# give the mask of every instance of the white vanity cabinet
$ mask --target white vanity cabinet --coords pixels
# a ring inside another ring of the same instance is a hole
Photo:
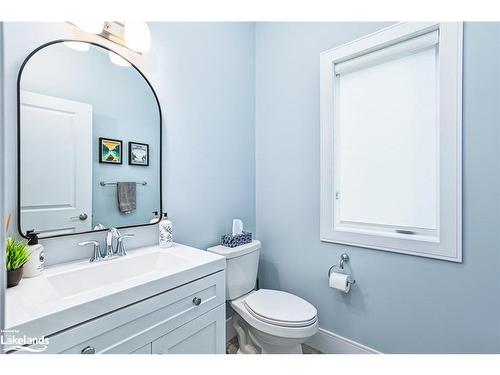
[[[6,325],[14,337],[47,338],[49,342],[46,348],[35,348],[45,353],[95,354],[100,353],[126,354],[171,353],[225,353],[225,259],[219,255],[178,244],[166,249],[153,246],[129,251],[126,256],[95,264],[85,260],[47,268],[41,276],[23,280],[18,287],[8,289],[6,293]],[[30,352],[11,345],[13,354]]]
[[[133,354],[160,354],[165,353],[188,354],[223,354],[225,350],[225,271],[221,271],[141,301],[48,337],[50,341],[46,353],[92,354],[96,353]]]

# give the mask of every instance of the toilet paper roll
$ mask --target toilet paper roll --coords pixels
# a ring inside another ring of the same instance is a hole
[[[345,293],[348,293],[350,289],[351,284],[349,282],[349,277],[351,276],[342,273],[332,272],[330,275],[329,281],[329,285],[330,287],[341,291]]]

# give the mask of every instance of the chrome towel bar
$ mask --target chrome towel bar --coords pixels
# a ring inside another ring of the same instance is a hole
[[[100,181],[100,185],[103,186],[116,186],[117,184],[117,182],[110,182]],[[146,180],[141,182],[136,182],[137,186],[138,185],[146,186],[147,184]]]

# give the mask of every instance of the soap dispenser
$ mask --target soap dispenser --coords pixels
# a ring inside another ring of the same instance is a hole
[[[28,239],[28,249],[30,253],[30,257],[23,267],[23,277],[28,278],[37,276],[41,274],[44,269],[44,249],[43,245],[38,243],[38,233],[33,230],[29,230],[26,232],[26,236]]]
[[[167,248],[172,246],[173,244],[173,228],[172,221],[169,220],[168,217],[167,213],[164,213],[162,218],[160,222],[159,223],[159,246],[162,248]]]

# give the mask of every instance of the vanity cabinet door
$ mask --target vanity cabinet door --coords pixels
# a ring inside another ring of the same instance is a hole
[[[225,319],[224,306],[222,305],[197,318],[152,342],[152,354],[225,354]]]
[[[220,307],[225,308],[225,272],[218,272],[177,288],[116,311],[66,331],[50,337],[49,353],[80,354],[84,348],[90,347],[94,349],[95,353],[122,354],[130,353],[176,329],[187,324],[195,319]],[[225,318],[225,311],[222,311],[221,316]]]

